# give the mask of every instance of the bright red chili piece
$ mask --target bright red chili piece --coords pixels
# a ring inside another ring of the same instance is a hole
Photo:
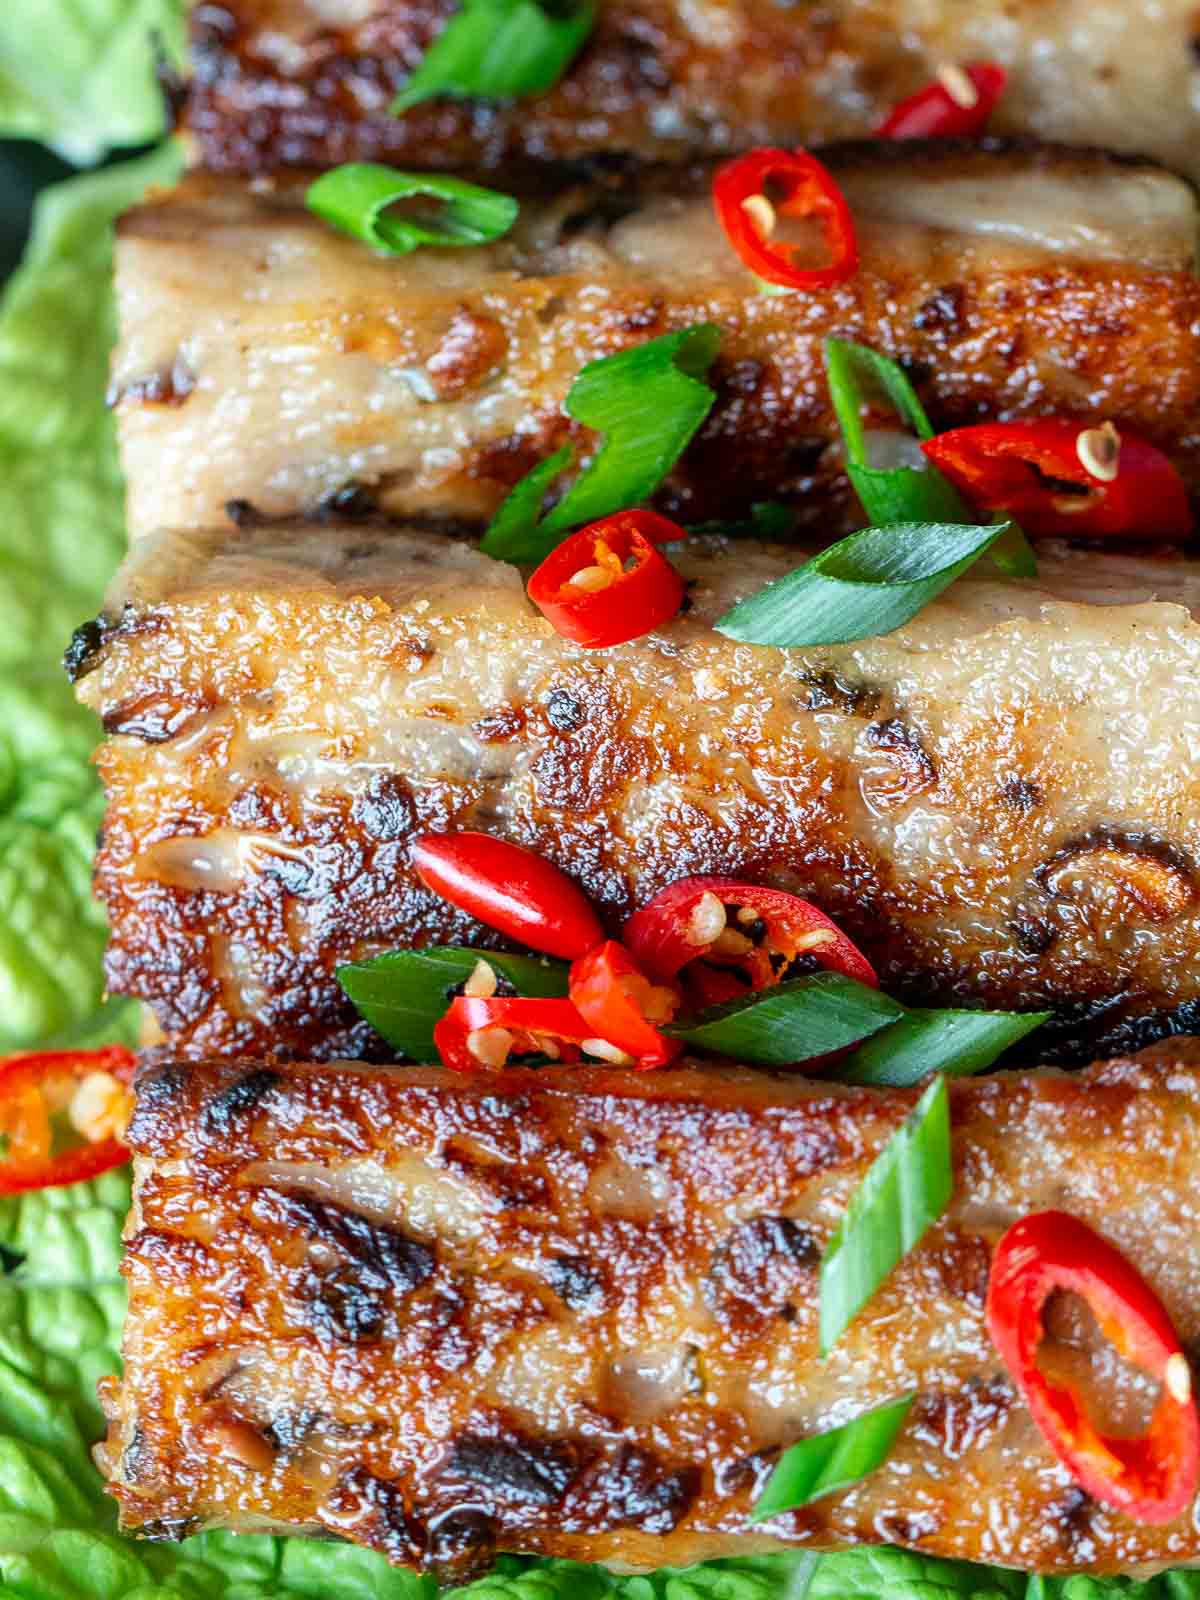
[[[825,914],[807,901],[783,891],[718,876],[698,876],[670,884],[630,918],[624,930],[624,941],[644,970],[660,982],[668,982],[683,974],[692,1000],[701,1006],[720,1003],[745,992],[746,985],[756,990],[779,983],[795,960],[812,956],[821,966],[878,988],[878,977],[868,960]],[[745,981],[738,984],[734,971]]]
[[[1007,81],[1007,71],[997,63],[981,62],[962,67],[949,66],[935,83],[929,85],[897,105],[878,129],[878,137],[897,140],[935,138],[967,138],[979,136],[984,132]]]
[[[679,995],[673,987],[653,985],[621,944],[608,940],[577,960],[571,968],[569,983],[570,998],[594,1034],[632,1057],[640,1068],[649,1069],[663,1066],[683,1051],[682,1042],[661,1033],[655,1024],[670,1021],[679,1007]]]
[[[503,1071],[511,1054],[538,1054],[566,1064],[580,1060],[580,1045],[593,1037],[592,1030],[569,1000],[538,998],[483,998],[462,996],[453,1000],[444,1018],[435,1026],[433,1039],[444,1066],[460,1072]]]
[[[465,831],[456,833],[425,833],[413,841],[411,855],[418,878],[430,889],[480,921],[535,950],[571,961],[604,939],[604,931],[583,892],[563,872],[530,849],[480,832]]]
[[[922,451],[979,509],[1011,513],[1030,535],[1070,537],[1120,537],[1172,541],[1190,537],[1192,521],[1185,484],[1162,451],[1136,435],[1107,424],[1096,426],[1052,418],[1039,420],[986,424],[952,430],[922,442]]]
[[[639,637],[670,620],[679,610],[685,594],[682,576],[654,545],[686,537],[683,528],[647,510],[620,512],[590,525],[558,545],[533,573],[528,584],[528,596],[560,635],[588,649],[607,648]]]
[[[1200,1429],[1188,1361],[1162,1302],[1123,1255],[1088,1226],[1065,1212],[1049,1211],[1030,1215],[1010,1227],[999,1243],[992,1263],[987,1302],[988,1331],[1049,1445],[1079,1483],[1094,1498],[1144,1523],[1165,1524],[1180,1516],[1195,1498],[1200,1477]],[[1078,1391],[1047,1376],[1038,1365],[1038,1350],[1045,1334],[1043,1314],[1047,1299],[1057,1291],[1072,1291],[1084,1300],[1120,1356],[1163,1386],[1147,1431],[1135,1437],[1107,1436],[1094,1427]]]
[[[4,1141],[0,1162],[0,1194],[12,1194],[80,1182],[127,1163],[131,1155],[122,1138],[132,1103],[129,1087],[136,1063],[129,1049],[113,1046],[91,1051],[48,1051],[15,1055],[0,1060],[0,1135]],[[65,1123],[81,1141],[56,1151],[64,1130],[55,1123]]]
[[[714,176],[713,195],[718,220],[741,260],[762,280],[788,288],[802,290],[836,285],[852,277],[858,268],[858,247],[853,218],[846,200],[830,172],[808,152],[760,147],[722,166]],[[798,245],[774,237],[778,219],[811,219],[820,225],[830,259],[826,265],[814,268],[797,265]]]

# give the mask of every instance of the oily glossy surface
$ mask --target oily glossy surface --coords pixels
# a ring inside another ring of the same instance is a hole
[[[516,107],[444,101],[421,106],[398,120],[387,115],[388,104],[453,10],[450,0],[202,0],[193,7],[194,76],[184,115],[206,165],[257,172],[281,165],[330,165],[361,158],[443,165],[577,157],[610,151],[671,160],[694,150],[721,153],[759,143],[797,143],[871,134],[896,103],[926,83],[943,62],[991,59],[1008,66],[1012,79],[996,115],[996,130],[1098,144],[1154,156],[1183,170],[1196,170],[1194,118],[1197,101],[1196,14],[1192,0],[1158,0],[1152,7],[1073,0],[827,0],[783,5],[776,0],[600,0],[593,39],[555,91]]]
[[[756,501],[785,500],[819,538],[844,530],[854,517],[823,371],[822,341],[830,334],[860,339],[906,361],[940,428],[989,418],[1054,414],[1116,419],[1166,447],[1192,484],[1200,480],[1200,286],[1192,275],[1198,214],[1188,186],[1150,166],[1055,149],[924,145],[847,147],[829,156],[856,214],[864,264],[853,280],[820,294],[765,296],[731,250],[713,215],[706,173],[649,175],[641,184],[581,183],[528,199],[514,235],[492,246],[381,258],[303,211],[303,181],[282,176],[253,185],[199,176],[122,220],[116,258],[121,334],[112,377],[135,538],[159,526],[213,527],[248,504],[266,517],[309,514],[357,485],[356,506],[476,526],[487,521],[519,478],[568,438],[590,451],[595,436],[564,418],[560,406],[585,362],[707,320],[722,328],[713,411],[657,501],[660,509],[685,521],[747,516]]]
[[[422,829],[480,828],[535,848],[576,878],[598,906],[610,932],[667,882],[702,871],[741,875],[813,896],[865,950],[888,986],[937,1003],[1056,1008],[1078,1048],[1110,1051],[1191,1026],[1200,1009],[1200,819],[1194,781],[1200,683],[1200,568],[1183,558],[1131,559],[1044,546],[1038,582],[1004,582],[985,562],[892,636],[803,651],[733,644],[711,628],[728,606],[791,568],[798,553],[744,541],[693,541],[672,554],[689,582],[690,608],[656,634],[590,654],[558,637],[525,599],[518,571],[453,540],[377,527],[289,526],[145,540],[113,593],[107,618],[81,631],[71,655],[81,697],[102,716],[110,737],[98,758],[109,801],[96,878],[112,924],[108,986],[151,1002],[177,1053],[324,1057],[381,1050],[339,993],[337,962],[399,945],[490,938],[414,880],[407,841]]]
[[[592,1069],[463,1079],[431,1069],[267,1068],[247,1061],[166,1066],[143,1073],[131,1136],[139,1173],[125,1266],[131,1293],[122,1382],[106,1380],[110,1433],[99,1453],[129,1529],[164,1538],[215,1525],[328,1532],[382,1550],[392,1561],[468,1571],[497,1547],[647,1568],[782,1546],[886,1543],[1041,1572],[1126,1572],[1196,1560],[1200,1537],[1192,1514],[1153,1529],[1101,1507],[1073,1484],[1040,1437],[988,1339],[983,1311],[991,1254],[1004,1228],[1031,1209],[1060,1208],[1079,1216],[1131,1257],[1167,1306],[1186,1345],[1200,1337],[1200,1050],[1190,1039],[1074,1074],[1006,1074],[952,1085],[956,1192],[947,1216],[900,1266],[827,1359],[818,1359],[818,1259],[857,1182],[918,1095],[692,1068],[640,1075]],[[782,1447],[911,1390],[917,1403],[886,1465],[854,1488],[752,1528],[746,1515]],[[1069,1321],[1052,1326],[1047,1352],[1088,1387],[1104,1424],[1135,1430],[1147,1397],[1120,1377],[1109,1347]]]

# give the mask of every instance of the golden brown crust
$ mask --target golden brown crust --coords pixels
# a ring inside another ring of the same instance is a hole
[[[685,5],[679,0],[600,0],[595,35],[557,89],[517,106],[440,101],[392,119],[386,107],[455,7],[454,0],[373,0],[341,27],[303,0],[204,0],[193,8],[193,76],[184,115],[206,165],[223,170],[264,171],[284,165],[331,165],[354,159],[396,160],[409,165],[486,165],[628,153],[644,159],[675,159],[692,152],[720,154],[758,143],[809,143],[871,134],[895,103],[929,81],[940,62],[982,58],[1002,60],[1012,76],[995,121],[998,129],[1110,145],[1157,156],[1186,170],[1196,158],[1185,121],[1174,108],[1186,103],[1194,69],[1190,43],[1197,29],[1191,0],[1165,0],[1154,12],[1098,8],[1089,0],[979,0],[970,6],[929,4],[927,0],[832,0],[816,5],[743,0]]]
[[[417,884],[408,865],[408,840],[423,828],[475,827],[516,838],[560,863],[592,895],[611,928],[665,883],[696,872],[737,873],[816,896],[870,952],[888,984],[935,1003],[1058,1008],[1066,1031],[1113,1049],[1189,1024],[1200,1003],[1200,819],[1190,779],[1190,711],[1200,660],[1200,629],[1182,605],[1200,606],[1195,565],[1044,552],[1040,584],[1009,584],[981,566],[897,635],[841,647],[791,651],[736,645],[711,627],[729,604],[789,569],[795,555],[749,542],[691,544],[675,558],[690,581],[690,611],[656,634],[606,652],[583,652],[560,639],[526,602],[518,573],[451,541],[371,528],[285,527],[169,540],[147,551],[125,585],[133,604],[99,631],[77,663],[81,692],[111,733],[99,760],[109,802],[96,879],[112,925],[108,985],[151,1003],[178,1054],[275,1053],[302,1058],[379,1050],[338,990],[337,963],[391,946],[489,937]],[[1177,596],[1183,605],[1121,604],[1136,597]]]
[[[817,1261],[854,1184],[913,1103],[915,1092],[852,1090],[693,1067],[642,1076],[587,1069],[465,1080],[430,1069],[272,1068],[236,1062],[167,1066],[144,1074],[131,1135],[140,1172],[125,1268],[131,1291],[123,1389],[108,1396],[112,1425],[103,1455],[127,1528],[168,1538],[202,1525],[279,1526],[337,1533],[403,1562],[464,1570],[496,1547],[652,1567],[788,1545],[886,1543],[1044,1572],[1124,1572],[1197,1559],[1200,1539],[1191,1518],[1150,1529],[1103,1508],[1073,1486],[1038,1435],[985,1333],[983,1309],[991,1251],[1005,1226],[1030,1210],[1053,1205],[1077,1214],[1131,1255],[1168,1307],[1186,1345],[1200,1337],[1200,1263],[1189,1243],[1200,1220],[1200,1055],[1191,1040],[1074,1075],[1018,1074],[952,1084],[956,1189],[950,1212],[894,1274],[827,1360],[817,1359]],[[753,1530],[745,1517],[781,1447],[913,1388],[918,1402],[887,1465],[857,1487]],[[1099,1364],[1096,1402],[1116,1408],[1125,1394]]]

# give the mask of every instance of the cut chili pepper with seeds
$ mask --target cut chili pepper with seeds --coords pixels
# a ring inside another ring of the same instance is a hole
[[[962,66],[951,64],[942,68],[936,81],[897,105],[878,129],[878,137],[886,139],[973,138],[984,132],[1007,83],[1006,70],[997,63],[981,62]]]
[[[679,995],[674,986],[654,985],[643,973],[627,950],[616,941],[606,941],[572,964],[569,982],[570,998],[595,1035],[633,1058],[641,1069],[660,1068],[682,1052],[682,1042],[663,1035],[656,1024],[671,1022],[679,1006]]]
[[[568,999],[483,998],[463,996],[453,1000],[444,1018],[434,1027],[433,1039],[444,1066],[460,1072],[503,1071],[513,1055],[544,1057],[557,1064],[579,1061],[584,1043],[603,1043],[593,1038],[593,1030]],[[608,1047],[590,1053],[614,1056]]]
[[[1090,1227],[1066,1213],[1047,1211],[1024,1217],[1004,1234],[993,1257],[987,1301],[987,1320],[991,1337],[1051,1449],[1089,1495],[1136,1520],[1152,1524],[1168,1524],[1183,1514],[1195,1499],[1200,1478],[1200,1428],[1188,1360],[1163,1303],[1128,1260]],[[1057,1292],[1072,1292],[1085,1302],[1118,1355],[1162,1387],[1146,1431],[1134,1436],[1102,1434],[1091,1420],[1083,1397],[1071,1383],[1056,1381],[1039,1366],[1039,1350],[1046,1338],[1044,1314],[1048,1299]]]
[[[0,1061],[0,1194],[13,1194],[85,1181],[126,1163],[131,1155],[122,1138],[132,1104],[130,1085],[136,1063],[132,1053],[121,1046],[88,1051],[48,1051],[10,1056]]]
[[[1170,460],[1148,441],[1108,423],[1097,426],[1053,418],[1016,422],[985,424],[953,430],[921,442],[925,455],[977,508],[1009,514],[1031,535],[1067,537],[1114,537],[1174,541],[1189,537],[1193,528],[1186,487]]]
[[[638,638],[669,621],[679,610],[685,594],[682,576],[654,546],[686,537],[684,530],[667,519],[645,510],[621,512],[596,522],[562,542],[537,568],[528,582],[528,596],[560,635],[588,649],[605,648]]]
[[[806,900],[783,891],[717,876],[699,876],[672,883],[632,916],[624,929],[624,942],[645,971],[662,984],[682,975],[692,1001],[704,1007],[730,1000],[749,989],[760,990],[780,982],[797,961],[810,961],[875,988],[879,980],[869,961],[826,915]]]
[[[540,952],[572,961],[603,940],[604,932],[587,898],[575,883],[549,861],[520,845],[473,830],[454,833],[425,833],[412,842],[411,857],[416,874],[427,887],[483,923]]]
[[[853,218],[848,204],[831,173],[809,152],[760,147],[722,166],[714,176],[713,197],[718,220],[741,261],[762,280],[778,286],[799,290],[832,286],[850,279],[858,268],[858,247]],[[780,220],[811,220],[820,225],[829,259],[823,266],[807,267],[797,261],[801,246],[777,236]]]

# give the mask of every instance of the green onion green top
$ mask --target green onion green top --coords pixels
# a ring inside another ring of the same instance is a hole
[[[750,1520],[755,1524],[849,1487],[870,1474],[884,1463],[911,1409],[916,1394],[911,1394],[865,1413],[842,1426],[801,1440],[782,1455],[753,1509]]]
[[[447,23],[389,108],[397,116],[421,102],[439,96],[499,100],[541,95],[556,84],[585,43],[594,25],[595,7],[591,0],[558,7],[533,0],[464,0],[462,7]]]
[[[401,256],[422,246],[459,247],[493,242],[511,230],[519,213],[518,202],[510,196],[447,176],[409,173],[378,164],[354,163],[332,169],[309,186],[306,196],[307,207],[331,225],[386,253]]]
[[[823,1255],[820,1268],[820,1343],[823,1356],[829,1352],[900,1261],[946,1211],[953,1189],[949,1103],[946,1079],[939,1075],[928,1087],[912,1113],[874,1161],[854,1195]]]
[[[499,510],[480,545],[485,554],[515,563],[534,564],[543,560],[571,529],[645,502],[660,485],[707,416],[716,396],[703,379],[715,356],[722,335],[714,324],[700,324],[591,362],[579,373],[563,405],[569,417],[604,435],[600,449],[562,499],[544,516],[540,515],[542,500],[551,483],[573,458],[568,445],[533,469],[515,488]]]
[[[910,523],[865,529],[834,544],[804,564],[735,605],[715,623],[716,630],[741,642],[791,647],[844,642],[889,633],[909,621],[965,571],[1011,527],[1008,523],[985,525]]]
[[[707,1010],[695,1018],[662,1029],[698,1048],[744,1062],[787,1067],[842,1049],[872,1035],[903,1017],[903,1006],[876,990],[841,974],[825,971],[792,979]]]
[[[930,463],[886,469],[870,466],[863,411],[891,408],[919,441],[932,437],[935,432],[909,378],[897,362],[868,347],[834,337],[825,341],[825,363],[830,392],[845,442],[848,475],[872,525],[921,522],[964,523],[972,520],[971,510],[948,479]],[[991,548],[992,561],[1010,576],[1035,576],[1038,568],[1033,551],[1021,529],[1012,523]]]

